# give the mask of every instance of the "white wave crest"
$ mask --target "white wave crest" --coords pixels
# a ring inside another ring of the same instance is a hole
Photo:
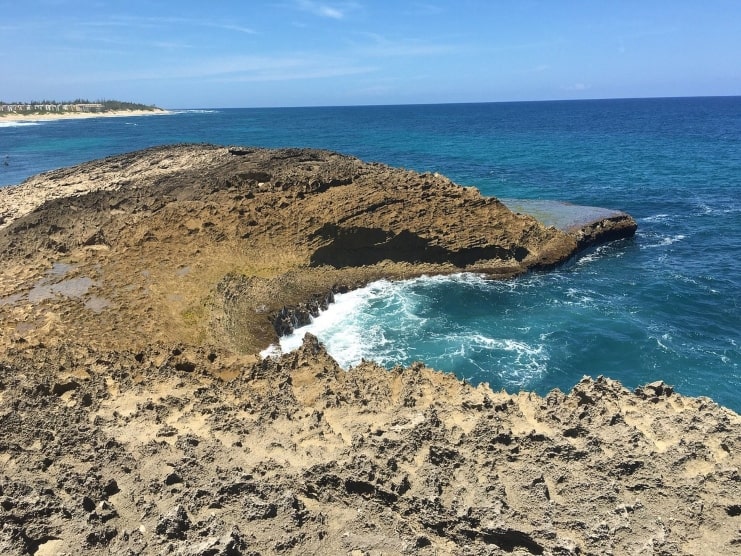
[[[659,245],[663,246],[670,245],[683,240],[687,237],[686,236],[682,234],[677,234],[679,235],[664,237],[661,241]]]
[[[478,369],[479,374],[510,385],[522,386],[546,373],[549,357],[545,344],[538,343],[534,345],[520,339],[508,337],[502,338],[491,337],[465,326],[461,327],[453,323],[446,324],[436,316],[428,316],[436,301],[438,286],[453,285],[460,287],[488,288],[515,287],[500,281],[494,282],[472,274],[458,274],[449,276],[426,276],[398,282],[381,280],[356,290],[335,296],[335,302],[307,325],[296,330],[293,334],[280,338],[280,346],[272,346],[261,354],[267,356],[291,352],[300,346],[306,333],[310,332],[323,342],[329,354],[345,369],[355,366],[365,359],[386,366],[410,363],[417,359],[435,368],[459,372],[461,368]]]
[[[660,213],[662,214],[658,214],[649,216],[639,219],[640,222],[662,222],[667,220],[671,218],[670,214],[666,214]]]
[[[211,109],[181,109],[177,110],[170,110],[169,112],[172,114],[204,114],[219,113],[219,110]]]
[[[42,125],[43,122],[39,121],[9,121],[5,122],[0,120],[0,128],[9,127],[22,127]]]
[[[461,363],[467,364],[471,368],[477,368],[479,380],[492,381],[514,387],[524,387],[546,374],[548,370],[549,356],[545,344],[532,345],[519,339],[505,338],[493,338],[480,334],[457,334],[447,338],[450,347],[443,356],[432,358],[428,361],[433,367],[441,368],[445,366],[451,366],[456,373],[471,381],[474,376],[464,376],[468,373],[461,372]]]
[[[489,338],[479,335],[475,335],[472,339],[473,345],[501,351],[506,355],[514,356],[514,365],[506,367],[506,371],[510,374],[520,379],[529,380],[546,372],[549,356],[544,344],[535,345],[531,345],[520,340],[506,338],[504,339],[497,339]]]
[[[590,251],[585,254],[581,255],[576,261],[576,266],[580,266],[587,265],[603,257],[606,253],[610,251],[612,246],[608,244],[604,244],[597,247]],[[617,257],[621,254],[616,254]]]
[[[288,353],[300,347],[304,336],[308,332],[312,334],[324,342],[329,352],[342,367],[346,368],[358,363],[363,358],[363,337],[367,336],[353,317],[362,313],[363,307],[386,292],[391,285],[388,281],[383,280],[369,284],[362,288],[343,294],[335,294],[335,302],[317,317],[312,319],[309,325],[296,329],[293,333],[280,338],[280,348],[282,353]]]
[[[686,236],[682,234],[678,234],[673,236],[666,236],[661,238],[655,243],[651,243],[643,246],[643,248],[655,248],[668,246],[686,239]]]
[[[297,329],[291,334],[280,338],[280,352],[287,353],[299,348],[307,331],[319,338],[326,346],[328,351],[344,369],[350,367],[371,356],[380,364],[393,363],[408,356],[406,352],[400,345],[393,347],[383,328],[369,314],[371,310],[381,309],[390,321],[401,327],[423,327],[428,319],[418,314],[420,308],[427,307],[431,301],[425,297],[424,284],[441,285],[447,283],[469,284],[478,287],[488,283],[481,276],[463,273],[447,276],[424,276],[404,281],[394,282],[382,279],[347,293],[335,295],[335,302],[308,325]],[[265,356],[276,355],[276,348],[269,348],[264,351]]]
[[[283,354],[280,345],[272,344],[260,352],[261,359],[265,359],[269,357],[278,357]]]

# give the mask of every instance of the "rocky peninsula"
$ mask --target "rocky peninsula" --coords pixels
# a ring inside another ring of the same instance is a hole
[[[419,364],[389,371],[367,362],[349,371],[342,371],[315,338],[307,336],[300,351],[261,361],[256,353],[332,300],[332,295],[382,277],[397,279],[428,273],[481,272],[495,279],[555,267],[589,245],[634,234],[636,223],[625,213],[606,211],[577,226],[550,226],[437,174],[421,174],[319,150],[180,145],[150,149],[45,173],[0,191],[0,543],[2,554],[112,553],[117,554],[666,554],[741,553],[741,417],[707,399],[685,398],[660,381],[631,392],[607,378],[586,378],[569,393],[509,394],[467,384]]]

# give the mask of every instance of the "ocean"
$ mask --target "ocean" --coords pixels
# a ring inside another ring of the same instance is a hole
[[[191,142],[272,147],[303,146],[330,149],[395,166],[443,173],[458,183],[477,187],[483,194],[508,199],[550,199],[627,211],[639,222],[637,236],[591,249],[554,271],[533,273],[507,281],[491,281],[477,275],[431,276],[400,282],[380,281],[344,295],[309,326],[345,368],[369,358],[389,367],[419,361],[475,383],[488,382],[494,389],[547,391],[557,387],[567,391],[585,375],[616,378],[629,388],[662,379],[686,395],[705,396],[741,412],[741,314],[741,97],[687,98],[316,108],[184,110],[164,116],[55,121],[18,125],[0,121],[0,186],[13,184],[42,171],[159,144]],[[304,330],[281,340],[284,351],[298,344]]]

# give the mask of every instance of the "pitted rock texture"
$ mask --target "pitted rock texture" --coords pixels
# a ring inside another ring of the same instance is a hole
[[[740,515],[741,417],[707,399],[684,398],[660,381],[630,392],[611,379],[583,379],[568,395],[555,390],[546,396],[492,392],[485,384],[475,388],[420,365],[388,371],[369,363],[344,372],[309,335],[298,352],[250,365],[227,354],[190,346],[152,346],[142,353],[102,353],[79,345],[60,348],[19,347],[5,356],[14,362],[0,366],[0,553],[9,554],[91,553],[96,554],[667,554],[741,554]]]
[[[548,268],[568,259],[580,248],[577,236],[545,227],[529,216],[514,214],[496,199],[482,197],[476,189],[460,187],[439,174],[420,174],[325,151],[305,149],[274,150],[203,145],[182,145],[154,148],[41,174],[16,187],[0,189],[0,255],[4,262],[0,280],[0,331],[5,341],[23,339],[48,343],[75,336],[99,347],[144,347],[152,341],[210,343],[247,353],[261,350],[275,340],[282,309],[301,312],[300,303],[379,278],[404,278],[424,273],[483,272],[495,277],[508,277],[531,269]],[[594,239],[631,235],[636,223],[626,214],[621,224],[605,222]]]
[[[182,145],[122,155],[40,175],[17,187],[0,190],[0,551],[4,554],[469,554],[737,554],[740,544],[739,416],[706,400],[683,398],[662,382],[630,392],[608,379],[585,379],[568,394],[493,393],[485,384],[476,388],[420,365],[388,371],[369,362],[343,372],[315,339],[308,336],[299,352],[261,361],[255,353],[331,301],[331,295],[374,280],[470,270],[501,278],[562,263],[580,249],[581,237],[544,226],[437,174],[418,174],[323,151]],[[615,222],[596,222],[587,230],[589,242],[631,236],[636,224],[626,215]]]

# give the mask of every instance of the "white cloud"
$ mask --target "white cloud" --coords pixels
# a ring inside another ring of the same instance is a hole
[[[336,19],[342,19],[344,16],[343,12],[335,8],[329,7],[331,6],[321,5],[318,9],[319,14],[325,17]]]
[[[162,65],[158,67],[136,69],[128,72],[102,72],[92,75],[88,73],[77,75],[69,74],[62,81],[68,82],[90,81],[116,82],[123,81],[147,81],[192,80],[226,83],[290,81],[338,77],[371,73],[378,70],[374,67],[354,64],[349,60],[301,54],[282,56],[236,56],[232,57],[204,58],[192,63]]]
[[[204,26],[219,28],[223,30],[233,31],[246,34],[258,34],[254,29],[242,26],[228,24],[210,23],[203,23]]]
[[[297,0],[296,4],[299,9],[321,17],[339,20],[344,19],[348,13],[359,8],[358,4],[354,2],[335,3],[331,4],[312,0]]]
[[[78,23],[79,26],[90,27],[125,27],[149,28],[154,29],[169,26],[179,26],[202,27],[213,28],[247,34],[256,34],[255,30],[249,27],[232,23],[226,23],[219,21],[212,21],[204,19],[199,19],[175,17],[141,17],[128,16],[124,17],[116,17],[106,20],[83,21]]]
[[[438,15],[444,12],[446,10],[437,4],[421,2],[416,2],[412,4],[411,8],[408,13],[416,15]]]

